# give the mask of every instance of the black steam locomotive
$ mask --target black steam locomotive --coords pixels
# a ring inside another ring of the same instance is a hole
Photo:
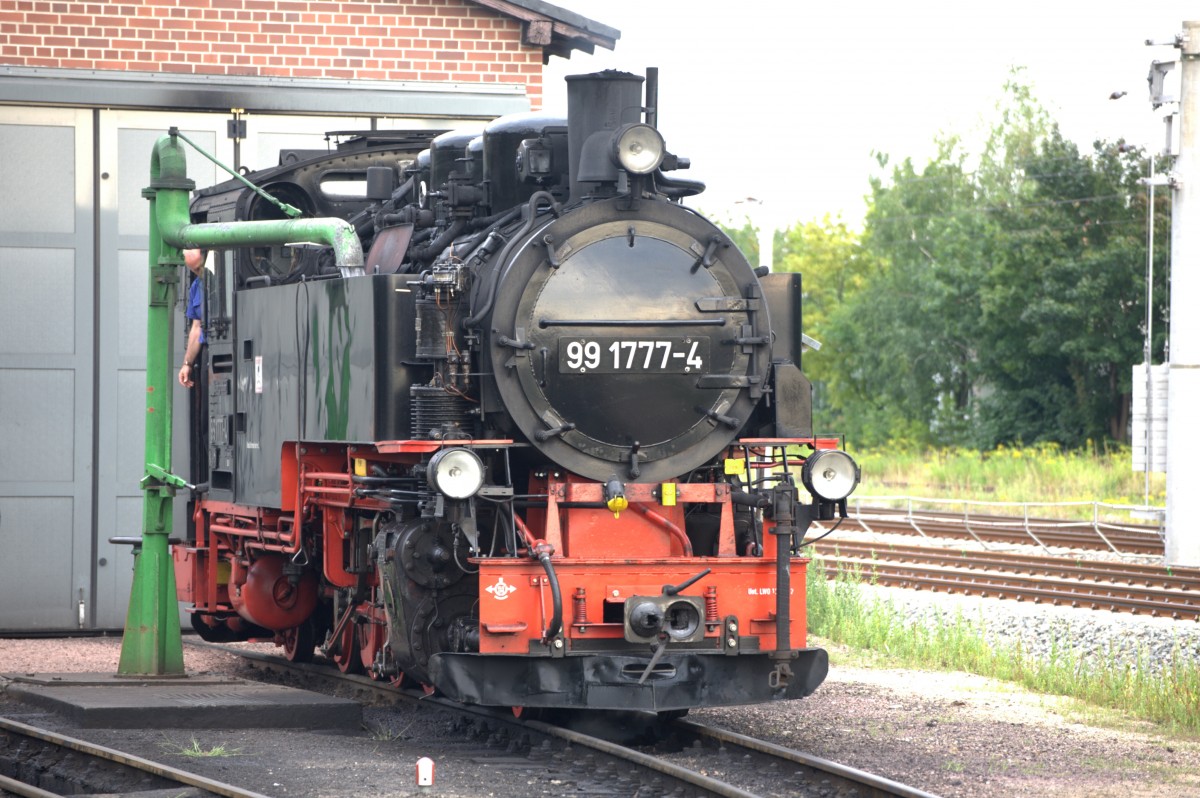
[[[208,485],[194,503],[188,541],[174,550],[180,599],[192,603],[193,626],[206,640],[272,639],[298,660],[319,650],[345,670],[366,670],[378,679],[421,684],[464,702],[521,707],[639,708],[660,711],[801,697],[819,686],[828,668],[824,651],[805,647],[804,565],[799,547],[811,521],[838,516],[858,480],[858,468],[833,440],[813,438],[809,384],[801,371],[801,276],[755,271],[722,231],[679,201],[704,189],[699,182],[667,176],[688,163],[667,151],[655,123],[655,86],[624,72],[571,76],[567,120],[537,113],[500,118],[477,131],[361,133],[329,153],[283,152],[280,166],[248,175],[261,192],[232,181],[196,193],[191,212],[195,223],[278,219],[287,214],[341,217],[353,225],[367,254],[363,271],[338,269],[329,251],[304,245],[225,250],[208,282],[205,424],[194,424],[193,469]],[[797,477],[813,498],[799,501]]]

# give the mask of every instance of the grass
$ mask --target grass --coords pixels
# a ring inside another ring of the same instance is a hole
[[[374,740],[384,742],[390,742],[405,739],[408,730],[412,724],[411,722],[402,729],[396,730],[385,724],[379,724],[364,722],[363,727],[364,731]]]
[[[1143,505],[1146,499],[1145,474],[1131,470],[1131,456],[1128,447],[1092,447],[1077,451],[1065,450],[1054,444],[1040,444],[1032,447],[1000,447],[988,452],[965,449],[941,449],[918,452],[900,445],[854,451],[853,455],[862,467],[863,481],[855,494],[878,496],[900,494],[932,498],[1009,502],[1048,502],[1095,501],[1112,504]],[[1165,504],[1165,475],[1151,473],[1149,503],[1155,507]]]
[[[162,744],[162,748],[173,755],[195,758],[220,758],[237,756],[241,755],[241,748],[230,748],[221,743],[210,748],[206,748],[193,736],[188,745],[181,745],[168,739]]]
[[[1176,656],[1152,670],[1142,658],[1135,665],[1119,665],[1107,660],[1087,660],[1069,651],[1053,649],[1045,659],[1030,658],[1018,647],[994,646],[985,639],[978,626],[960,614],[950,621],[941,620],[931,625],[909,625],[902,611],[889,602],[871,600],[864,594],[860,573],[841,570],[834,580],[815,578],[807,580],[808,621],[811,634],[872,654],[882,664],[931,670],[960,670],[1015,683],[1041,693],[1069,697],[1094,706],[1116,710],[1130,717],[1162,724],[1175,732],[1200,734],[1200,665]],[[811,574],[823,573],[823,565],[817,560],[808,567]]]

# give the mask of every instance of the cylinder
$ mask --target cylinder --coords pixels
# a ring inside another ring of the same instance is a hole
[[[286,573],[287,562],[282,555],[268,554],[257,558],[246,571],[245,582],[230,592],[231,602],[239,615],[254,624],[273,631],[282,631],[299,625],[311,615],[317,605],[317,579],[311,570],[294,577]],[[241,567],[234,567],[234,580],[241,574]]]

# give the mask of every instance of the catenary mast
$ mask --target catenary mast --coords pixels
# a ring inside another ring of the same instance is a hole
[[[1169,565],[1200,566],[1200,441],[1200,318],[1194,309],[1200,294],[1200,167],[1197,163],[1197,148],[1200,144],[1200,21],[1185,22],[1180,47],[1179,153],[1175,165],[1171,246],[1172,250],[1168,414],[1170,421],[1167,454],[1167,491],[1165,556]]]

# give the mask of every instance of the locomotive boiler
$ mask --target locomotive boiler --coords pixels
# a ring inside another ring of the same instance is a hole
[[[366,254],[362,267],[339,265],[328,248],[275,243],[223,249],[208,280],[202,424],[192,424],[193,472],[204,485],[193,499],[188,540],[173,549],[180,600],[191,603],[192,626],[206,640],[273,640],[299,661],[320,651],[342,668],[400,684],[419,684],[463,702],[527,708],[634,708],[661,712],[802,697],[817,688],[828,672],[825,651],[806,646],[803,538],[812,521],[842,518],[859,469],[834,439],[813,437],[809,383],[801,372],[801,276],[755,270],[720,229],[680,202],[704,186],[673,174],[688,162],[668,151],[656,124],[656,81],[617,71],[569,77],[568,114],[504,116],[476,130],[361,132],[328,153],[283,152],[280,166],[249,174],[258,191],[232,181],[196,193],[191,221],[236,225],[300,215],[346,219]]]

